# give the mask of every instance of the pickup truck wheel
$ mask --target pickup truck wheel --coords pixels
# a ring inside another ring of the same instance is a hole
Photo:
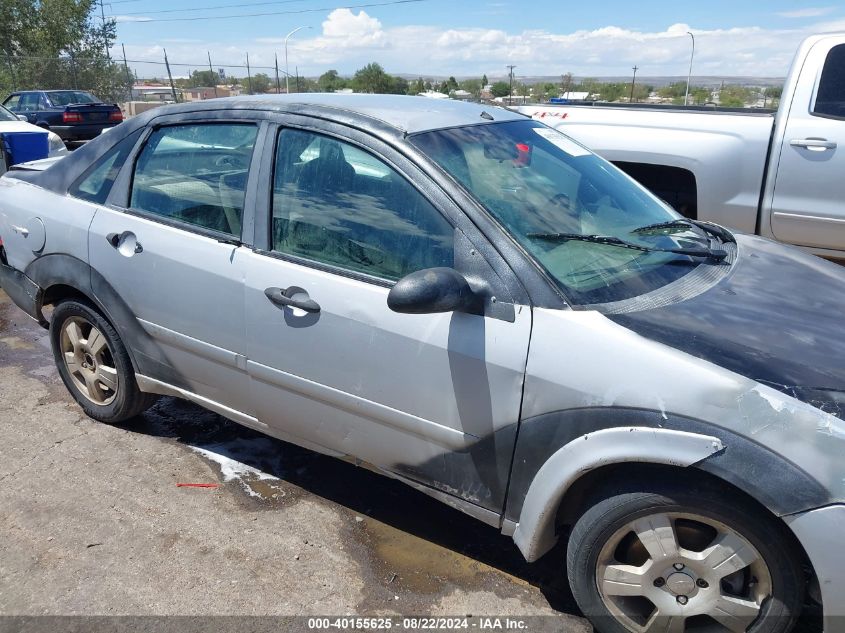
[[[790,630],[800,611],[804,590],[803,574],[785,528],[771,517],[726,490],[683,487],[677,484],[662,484],[616,494],[597,502],[574,524],[568,544],[567,571],[575,599],[583,612],[602,633],[681,633],[701,628],[728,633],[785,633]]]
[[[98,312],[86,304],[75,301],[67,301],[59,304],[54,310],[50,325],[50,338],[55,361],[61,378],[73,397],[89,417],[105,423],[117,423],[136,416],[154,403],[156,398],[139,390],[129,356],[116,331]]]

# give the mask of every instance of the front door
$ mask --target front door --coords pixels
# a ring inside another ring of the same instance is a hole
[[[507,319],[460,313],[410,315],[391,312],[386,299],[393,282],[410,272],[432,267],[456,267],[457,243],[465,240],[443,213],[394,166],[369,149],[345,139],[287,128],[278,135],[272,191],[269,251],[249,253],[246,269],[246,301],[248,370],[259,419],[300,443],[352,456],[498,512],[502,507],[518,418],[531,321],[530,308],[516,305]]]
[[[804,64],[788,114],[776,175],[772,206],[772,232],[778,240],[803,246],[842,250],[845,246],[845,181],[842,176],[845,172],[845,37],[823,39],[811,48]]]
[[[224,123],[196,122],[161,126],[152,131],[135,158],[123,168],[131,171],[131,178],[122,172],[119,182],[127,182],[127,190],[113,194],[110,200],[125,198],[123,204],[111,204],[98,210],[89,231],[90,263],[129,307],[146,334],[154,340],[163,357],[139,359],[153,377],[248,415],[252,411],[245,365],[243,282],[244,248],[240,246],[247,177],[259,127],[256,123]]]

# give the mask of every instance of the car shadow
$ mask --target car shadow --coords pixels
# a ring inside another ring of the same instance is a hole
[[[565,543],[560,543],[539,562],[526,563],[510,537],[400,482],[347,462],[311,451],[246,428],[191,403],[163,396],[154,407],[144,414],[119,426],[127,431],[168,439],[200,450],[206,455],[215,454],[224,460],[231,459],[298,487],[311,494],[343,507],[358,515],[367,516],[401,531],[433,543],[520,579],[539,589],[551,608],[564,613],[580,616],[565,577]]]

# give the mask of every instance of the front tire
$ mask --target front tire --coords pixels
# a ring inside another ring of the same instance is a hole
[[[108,424],[115,424],[136,416],[151,406],[155,401],[155,396],[143,393],[139,390],[129,355],[118,334],[102,315],[86,303],[70,300],[61,303],[54,309],[50,324],[50,337],[53,354],[60,375],[67,389],[89,417]]]
[[[568,544],[567,571],[573,594],[582,611],[602,633],[679,633],[701,629],[726,633],[785,633],[791,629],[800,612],[804,591],[803,573],[786,528],[762,510],[726,487],[675,483],[630,484],[596,502],[574,524]]]

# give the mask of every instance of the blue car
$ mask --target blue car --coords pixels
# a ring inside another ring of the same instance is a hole
[[[116,125],[123,121],[123,115],[118,105],[104,103],[88,92],[73,90],[55,90],[41,91],[15,91],[4,100],[3,105],[17,115],[24,115],[30,123],[54,132],[66,142],[90,140],[96,137],[105,129]]]

